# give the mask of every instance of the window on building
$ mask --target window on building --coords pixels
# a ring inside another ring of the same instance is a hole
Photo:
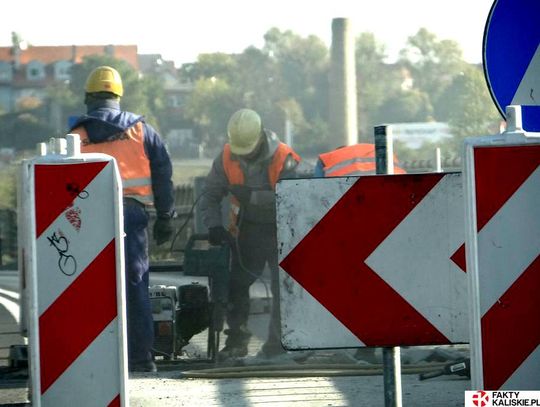
[[[70,71],[73,64],[69,61],[65,60],[61,60],[63,61],[59,61],[54,64],[54,79],[58,81],[63,81],[70,80],[71,76]]]
[[[11,63],[3,61],[0,61],[0,81],[11,81],[13,76]]]
[[[183,95],[179,94],[170,94],[168,97],[168,107],[176,108],[181,107],[183,106],[185,102],[185,98]]]
[[[32,61],[28,63],[27,68],[27,79],[30,80],[40,80],[45,78],[45,68],[44,64],[38,61]]]

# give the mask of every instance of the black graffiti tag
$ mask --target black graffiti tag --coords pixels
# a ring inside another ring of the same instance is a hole
[[[88,198],[89,194],[85,189],[81,190],[78,184],[74,182],[69,182],[71,183],[66,184],[66,189],[71,196],[81,198],[79,199],[84,199]]]
[[[59,256],[58,261],[58,266],[61,272],[67,276],[71,276],[74,275],[77,269],[77,263],[75,257],[67,253],[69,249],[69,243],[67,239],[63,236],[57,236],[56,231],[51,236],[47,238],[51,245],[56,249]]]

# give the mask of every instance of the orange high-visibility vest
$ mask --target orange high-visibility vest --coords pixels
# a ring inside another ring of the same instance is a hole
[[[127,129],[123,133],[119,133],[102,142],[96,143],[91,142],[83,125],[71,131],[80,135],[81,141],[81,151],[84,153],[103,153],[113,156],[116,160],[122,180],[123,194],[124,198],[133,198],[146,205],[153,205],[153,197],[151,177],[150,163],[144,149],[144,135],[143,124],[139,121],[133,126]]]
[[[332,151],[319,155],[319,159],[321,160],[326,177],[357,175],[361,175],[367,173],[373,174],[376,172],[375,149],[374,144],[364,143],[360,143],[354,145],[342,147]],[[402,168],[398,166],[398,161],[396,156],[394,156],[394,170],[395,174],[402,174],[406,173]]]
[[[298,162],[302,161],[300,157],[291,147],[284,143],[280,142],[276,150],[268,167],[268,177],[272,188],[274,189],[287,158],[290,154]],[[223,164],[225,173],[230,185],[243,185],[245,181],[244,175],[239,160],[232,160],[230,146],[228,143],[224,146],[223,157]],[[236,227],[238,214],[240,209],[240,202],[233,196],[231,196],[231,201],[230,222],[229,229],[231,233],[236,234],[238,231]]]

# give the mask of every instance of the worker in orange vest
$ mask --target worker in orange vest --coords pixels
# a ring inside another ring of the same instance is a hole
[[[250,109],[240,109],[231,116],[227,126],[228,142],[214,161],[206,180],[201,203],[201,210],[204,221],[209,231],[209,242],[215,246],[227,241],[233,241],[233,250],[229,296],[229,305],[226,317],[228,328],[225,332],[227,336],[224,348],[218,354],[219,360],[247,356],[251,334],[247,327],[250,303],[249,288],[262,274],[266,264],[270,268],[273,300],[268,338],[261,349],[260,356],[271,357],[285,352],[280,341],[279,297],[278,292],[278,259],[275,202],[275,184],[281,177],[295,177],[301,159],[293,149],[280,141],[275,133],[265,128],[258,113]],[[230,207],[230,222],[228,230],[223,226],[221,204],[228,192],[231,192]]]
[[[122,180],[124,217],[128,344],[129,371],[156,372],[152,349],[154,337],[153,322],[148,288],[149,282],[149,269],[147,228],[149,219],[148,209],[154,206],[157,218],[154,224],[153,236],[157,244],[162,244],[171,238],[173,230],[171,221],[175,214],[171,162],[165,146],[157,132],[138,115],[120,110],[120,99],[123,95],[123,85],[120,75],[113,67],[101,66],[93,70],[88,77],[85,88],[85,102],[88,114],[80,116],[69,131],[81,136],[81,152],[86,153],[98,152],[113,156],[116,160]]]
[[[359,143],[348,146],[343,146],[331,151],[319,155],[319,158],[316,164],[314,174],[315,177],[324,177],[347,176],[376,174],[376,163],[375,148],[374,144],[366,143]],[[402,168],[398,166],[398,162],[397,157],[394,157],[394,174],[404,174],[405,172]]]

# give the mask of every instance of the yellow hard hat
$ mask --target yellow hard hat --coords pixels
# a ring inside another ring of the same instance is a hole
[[[233,114],[229,120],[227,130],[230,145],[232,153],[239,155],[247,155],[254,151],[260,141],[262,134],[262,121],[258,113],[250,109],[240,109]]]
[[[107,66],[101,66],[94,69],[89,75],[87,79],[85,89],[86,93],[105,92],[110,92],[120,97],[123,96],[123,88],[121,76],[114,68]]]

